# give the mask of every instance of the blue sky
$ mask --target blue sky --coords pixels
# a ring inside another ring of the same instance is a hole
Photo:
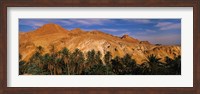
[[[131,36],[140,40],[147,40],[154,44],[163,44],[168,45],[177,44],[181,44],[181,19],[19,19],[19,31],[22,32],[26,32],[37,29],[38,28],[45,24],[49,23],[53,23],[58,24],[64,28],[68,30],[71,30],[75,28],[80,28],[87,31],[95,30],[99,30],[116,36],[121,36],[127,33],[130,37]]]

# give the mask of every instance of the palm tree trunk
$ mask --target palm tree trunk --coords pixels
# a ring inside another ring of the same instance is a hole
[[[56,68],[54,68],[54,75],[56,75]]]
[[[51,75],[53,75],[52,72],[52,70],[50,70]]]
[[[69,68],[69,63],[67,66],[68,75],[70,75]]]

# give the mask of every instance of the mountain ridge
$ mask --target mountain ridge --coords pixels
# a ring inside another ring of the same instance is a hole
[[[19,34],[20,39],[19,44],[19,50],[21,55],[22,53],[22,59],[26,61],[31,57],[38,46],[42,46],[45,50],[44,49],[44,53],[48,53],[51,45],[55,46],[56,51],[58,51],[65,47],[69,49],[70,51],[74,51],[77,48],[86,53],[86,52],[94,49],[96,51],[100,51],[102,55],[102,56],[108,51],[110,51],[113,57],[118,56],[122,57],[126,54],[130,54],[137,62],[141,64],[146,59],[148,55],[153,54],[157,55],[158,57],[163,58],[168,55],[171,59],[172,58],[181,54],[181,50],[180,46],[164,46],[160,45],[158,46],[154,45],[147,41],[141,41],[132,37],[128,35],[124,35],[121,37],[114,36],[110,34],[105,33],[98,30],[93,30],[88,32],[78,28],[71,30],[67,30],[58,25],[53,23],[48,23],[50,24],[46,24],[39,28],[35,30],[28,32],[23,33],[25,32]]]

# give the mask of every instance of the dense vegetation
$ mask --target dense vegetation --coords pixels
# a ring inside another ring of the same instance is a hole
[[[108,52],[104,55],[102,60],[100,57],[102,57],[101,53],[99,51],[97,52],[93,50],[87,52],[87,54],[85,58],[84,55],[78,48],[74,52],[70,52],[67,48],[64,48],[60,51],[56,52],[54,47],[53,45],[49,53],[43,55],[43,47],[39,46],[34,54],[30,59],[28,62],[22,61],[21,59],[21,55],[19,55],[19,74],[21,75],[25,74],[38,75],[180,75],[181,73],[181,56],[179,56],[174,59],[172,59],[168,57],[165,58],[166,63],[162,63],[159,58],[156,57],[158,56],[152,55],[148,56],[148,59],[142,64],[141,65],[137,64],[135,60],[131,58],[131,56],[127,54],[123,57],[121,58],[117,56],[113,58],[110,52]]]

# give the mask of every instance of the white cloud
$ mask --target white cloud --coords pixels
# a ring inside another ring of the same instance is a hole
[[[129,31],[126,29],[119,29],[107,28],[101,28],[103,29],[98,29],[102,31],[112,32],[116,32],[125,31]]]
[[[159,30],[168,30],[181,29],[181,23],[177,23],[167,22],[160,22],[158,23],[154,26],[159,28]]]
[[[142,19],[141,20],[137,19],[138,20],[133,20],[134,22],[147,24],[152,22],[150,20]]]
[[[30,20],[19,20],[22,21],[18,24],[23,25],[25,25],[30,26],[35,29],[37,29],[37,28],[42,26],[47,23],[41,21],[41,22]]]
[[[155,30],[146,29],[144,30],[138,31],[138,32],[134,34],[138,35],[146,35],[151,33],[155,33],[156,31]]]
[[[51,22],[56,23],[61,23],[65,25],[72,25],[73,23],[67,20],[57,19],[53,19],[55,20],[47,20],[48,23],[53,23]]]
[[[136,23],[147,24],[152,23],[152,21],[147,19],[124,19],[127,21],[135,22]]]
[[[41,23],[37,22],[32,25],[34,26],[42,26],[46,23]]]
[[[160,22],[156,24],[155,27],[160,27],[167,26],[172,24],[174,23],[168,22]]]
[[[85,25],[103,25],[107,22],[111,22],[111,20],[107,19],[72,19],[68,21],[72,22],[71,23]]]
[[[181,29],[181,24],[179,23],[177,24],[175,24],[164,27],[160,28],[160,30],[168,30],[177,29]]]

